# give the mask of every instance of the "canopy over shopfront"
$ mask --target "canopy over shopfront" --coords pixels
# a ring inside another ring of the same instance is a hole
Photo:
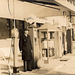
[[[19,0],[14,0],[14,3],[13,3],[13,0],[0,0],[0,17],[3,17],[3,18],[13,18],[13,11],[15,15],[15,19],[18,19],[18,20],[24,20],[24,18],[27,18],[29,16],[33,14],[36,15],[37,17],[45,17],[45,16],[50,16],[50,15],[57,15],[60,10],[60,7],[57,7],[57,9],[54,9],[49,7],[44,7],[44,6],[37,5],[32,3],[29,3],[29,2],[23,2]],[[15,8],[13,9],[13,4]],[[57,12],[55,13],[55,12]],[[14,11],[15,11],[15,12]]]
[[[65,0],[49,0],[51,1],[47,0],[46,1],[45,0],[39,0],[40,1],[41,1],[41,2],[41,3],[26,2],[25,0],[14,0],[14,3],[13,0],[0,0],[0,17],[6,18],[10,18],[13,19],[14,18],[13,15],[14,17],[13,13],[13,11],[15,15],[15,19],[22,20],[23,20],[31,15],[35,15],[37,17],[42,17],[57,16],[61,16],[62,15],[62,11],[64,11],[64,10],[67,11],[68,9],[67,8],[71,9],[71,10],[75,11],[75,6],[74,6]],[[62,10],[63,7],[59,5],[55,5],[56,4],[58,3],[56,2],[61,3],[59,4],[66,6],[64,7],[68,7],[66,8],[63,10]],[[54,3],[50,4],[52,3],[50,2],[55,2],[55,4]],[[36,0],[34,1],[38,1],[38,0]],[[44,1],[46,2],[42,2],[43,1]],[[14,5],[14,9],[13,7]]]
[[[15,19],[21,20],[25,20],[23,19],[26,18],[33,14],[34,15],[37,17],[42,17],[55,16],[61,15],[63,14],[59,12],[61,12],[61,7],[56,5],[51,5],[47,3],[48,4],[43,4],[45,5],[31,3],[19,0],[14,0],[14,2],[13,4],[13,0],[0,0],[0,17],[6,18],[10,18],[13,19],[14,18],[13,15],[13,11],[15,15]],[[13,6],[14,4],[14,9],[13,10]]]

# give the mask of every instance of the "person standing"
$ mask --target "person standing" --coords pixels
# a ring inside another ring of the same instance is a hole
[[[19,47],[21,52],[22,50],[22,58],[24,66],[24,73],[26,71],[25,68],[25,61],[27,61],[27,71],[32,71],[31,63],[32,57],[32,49],[33,51],[31,42],[30,37],[28,34],[29,30],[28,29],[24,29],[24,33],[22,35],[19,40]]]

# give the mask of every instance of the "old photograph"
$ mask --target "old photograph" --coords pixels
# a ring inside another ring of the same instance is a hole
[[[75,75],[75,0],[0,0],[0,75]]]

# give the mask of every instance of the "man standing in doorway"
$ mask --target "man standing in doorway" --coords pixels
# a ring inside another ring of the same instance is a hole
[[[31,65],[32,55],[32,49],[33,51],[32,47],[30,37],[28,34],[29,30],[28,29],[24,29],[24,33],[22,35],[19,40],[19,47],[21,52],[22,50],[22,58],[24,65],[24,73],[26,71],[25,68],[26,64],[25,66],[26,63],[25,63],[27,60],[27,71],[32,71]]]

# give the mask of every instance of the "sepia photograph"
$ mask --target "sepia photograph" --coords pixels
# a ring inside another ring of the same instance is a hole
[[[0,0],[0,75],[75,75],[75,0]]]

